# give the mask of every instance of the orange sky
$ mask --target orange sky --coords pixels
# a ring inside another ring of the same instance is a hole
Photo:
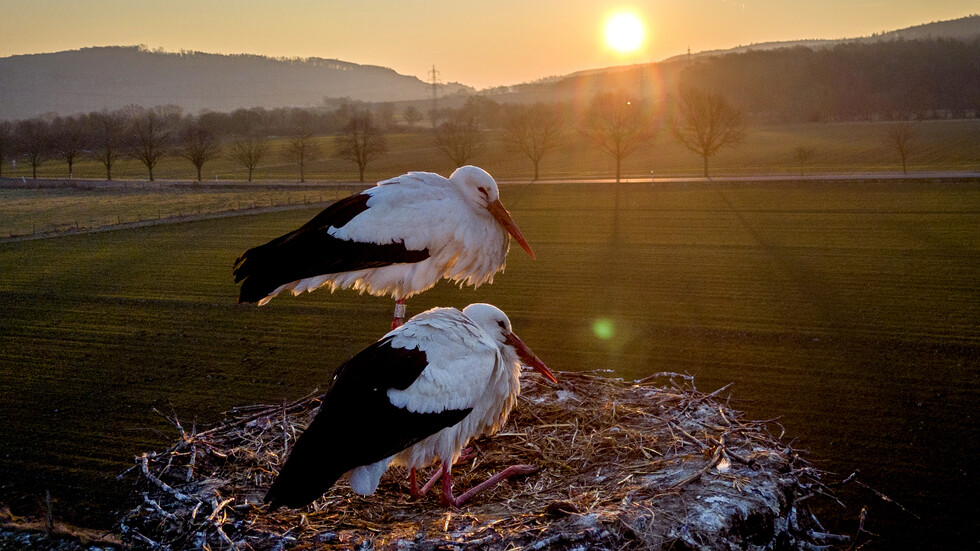
[[[821,0],[671,0],[634,2],[568,0],[437,0],[433,1],[391,0],[334,1],[300,0],[262,1],[248,0],[3,0],[0,21],[0,57],[94,46],[140,44],[169,51],[184,49],[218,53],[250,53],[274,56],[335,58],[357,63],[380,65],[424,79],[434,63],[442,81],[454,81],[480,88],[524,82],[581,70],[636,62],[655,61],[686,52],[688,45],[694,52],[776,40],[856,37],[933,21],[958,18],[979,11],[976,0]],[[604,43],[602,24],[616,10],[632,11],[647,24],[647,38],[642,48],[634,54],[617,54]]]

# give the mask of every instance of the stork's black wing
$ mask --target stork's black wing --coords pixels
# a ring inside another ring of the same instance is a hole
[[[265,499],[272,509],[282,506],[299,507],[314,501],[330,488],[339,477],[353,468],[374,463],[405,449],[444,428],[455,425],[468,415],[472,409],[446,410],[436,413],[413,413],[392,405],[387,395],[388,389],[406,390],[429,364],[425,352],[418,349],[392,348],[389,337],[370,346],[339,367],[333,384],[325,396],[319,412],[311,424],[298,440]]]
[[[400,242],[384,244],[354,242],[333,237],[327,233],[329,227],[341,228],[359,214],[368,209],[367,202],[370,198],[368,194],[358,193],[333,203],[300,228],[277,238],[265,244],[248,250],[237,259],[234,270],[235,281],[242,283],[238,303],[258,302],[284,284],[315,276],[386,266],[398,263],[419,262],[429,257],[429,250],[409,250]]]

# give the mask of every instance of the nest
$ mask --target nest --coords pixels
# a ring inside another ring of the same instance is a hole
[[[436,491],[415,502],[408,493],[408,472],[397,467],[388,470],[374,496],[354,495],[343,477],[327,494],[305,509],[270,512],[261,502],[293,442],[313,418],[320,402],[316,394],[288,404],[239,408],[228,412],[228,420],[203,432],[188,433],[172,418],[181,438],[169,449],[136,457],[137,494],[142,501],[118,522],[122,539],[136,547],[160,549],[503,549],[720,549],[815,548],[836,541],[808,510],[803,499],[824,491],[817,470],[770,433],[765,422],[749,421],[716,398],[726,387],[709,394],[697,391],[690,376],[664,372],[633,383],[596,374],[560,373],[558,386],[534,376],[524,377],[522,395],[506,426],[496,435],[471,441],[475,456],[452,470],[457,493],[518,462],[540,466],[539,472],[505,482],[456,510],[443,506]]]

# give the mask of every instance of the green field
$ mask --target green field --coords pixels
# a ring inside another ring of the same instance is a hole
[[[736,175],[799,172],[793,151],[799,146],[813,148],[814,156],[807,166],[807,172],[897,171],[901,169],[899,157],[883,140],[891,123],[821,123],[786,125],[760,125],[749,127],[744,143],[736,148],[722,150],[711,162],[713,175]],[[980,171],[980,120],[913,122],[916,138],[912,141],[909,171]],[[365,179],[372,182],[412,170],[426,170],[448,174],[454,166],[434,148],[431,134],[423,133],[389,135],[389,153],[368,166]],[[676,143],[664,128],[651,143],[637,151],[624,162],[624,174],[632,177],[701,175],[701,158]],[[612,176],[615,166],[612,160],[571,130],[566,145],[543,159],[541,178],[591,178]],[[484,167],[499,179],[529,179],[533,173],[530,163],[521,154],[507,150],[498,133],[487,131],[483,145],[470,162]],[[320,141],[325,156],[306,167],[306,179],[311,180],[348,182],[358,179],[354,163],[332,157],[335,137],[321,137]],[[299,179],[298,167],[284,156],[285,139],[273,139],[266,159],[255,172],[256,180],[295,181]],[[160,161],[154,172],[156,180],[191,180],[196,176],[192,165],[184,159],[171,157]],[[246,170],[223,157],[206,164],[202,176],[205,181],[245,180]],[[114,180],[146,179],[146,169],[135,160],[120,160],[113,170]],[[39,178],[67,178],[67,164],[51,158],[40,166]],[[74,168],[76,178],[104,178],[104,168],[95,161],[83,161]],[[22,159],[14,170],[7,160],[3,167],[3,176],[31,179],[30,167]]]
[[[76,229],[96,228],[130,223],[273,207],[294,206],[331,202],[356,191],[361,186],[299,187],[267,186],[240,186],[228,187],[163,184],[159,185],[139,184],[98,185],[91,183],[85,186],[69,186],[33,188],[0,188],[0,237],[54,233]]]
[[[898,522],[890,528],[932,538],[934,526],[970,526],[966,513],[976,481],[972,474],[980,433],[970,415],[980,395],[980,181],[954,183],[843,181],[593,185],[502,185],[501,196],[536,252],[536,261],[512,249],[506,273],[476,291],[443,285],[408,302],[411,314],[432,306],[488,301],[507,311],[521,337],[555,370],[611,369],[628,378],[663,370],[693,373],[700,388],[712,389],[733,381],[735,402],[757,419],[778,417],[797,447],[808,447],[821,467],[844,473],[859,467],[867,482],[924,516],[922,522]],[[150,408],[177,413],[187,425],[217,420],[221,411],[236,405],[293,399],[327,383],[331,368],[387,331],[392,301],[344,292],[277,298],[264,308],[238,306],[230,267],[240,252],[297,226],[317,212],[310,209],[1,244],[0,415],[6,425],[0,468],[22,482],[0,489],[18,510],[36,508],[37,498],[17,498],[19,491],[42,495],[46,487],[64,503],[81,497],[101,502],[119,498],[111,476],[128,465],[134,453],[162,446],[173,435]]]

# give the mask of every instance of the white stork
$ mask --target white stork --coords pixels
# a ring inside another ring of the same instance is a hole
[[[450,469],[469,439],[495,432],[504,424],[520,392],[519,376],[522,362],[556,383],[554,375],[512,331],[510,321],[504,313],[490,304],[473,304],[460,311],[454,308],[436,308],[420,313],[340,366],[315,418],[299,438],[265,499],[272,511],[280,506],[297,507],[310,503],[327,491],[341,475],[349,472],[351,489],[362,495],[374,494],[382,475],[391,464],[418,468],[440,459],[444,502],[456,506],[507,476],[532,472],[537,469],[526,464],[509,468],[457,498],[452,494]]]
[[[501,203],[496,182],[485,170],[473,166],[465,166],[456,170],[448,179],[434,173],[413,172],[382,182],[371,188],[335,202],[300,228],[245,252],[236,262],[234,272],[236,282],[241,282],[239,302],[264,304],[286,289],[298,294],[327,285],[333,290],[350,288],[377,296],[390,295],[397,301],[392,328],[399,326],[405,314],[404,299],[433,287],[442,278],[477,287],[492,280],[495,273],[504,269],[509,243],[508,233],[534,258],[533,252],[508,212]]]

